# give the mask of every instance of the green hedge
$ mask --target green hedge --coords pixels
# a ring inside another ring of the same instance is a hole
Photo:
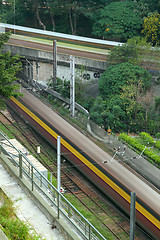
[[[133,138],[128,135],[124,133],[123,133],[119,135],[119,139],[121,139],[141,152],[144,150],[144,154],[145,155],[149,157],[151,159],[156,163],[159,165],[160,165],[160,156],[156,155],[151,149],[147,148],[145,150],[144,149],[145,147],[145,145],[140,143],[139,142],[137,139]]]
[[[154,139],[154,138],[151,137],[150,134],[143,132],[141,132],[140,135],[142,139],[146,142],[146,145],[149,141],[150,144],[154,144],[155,143],[155,146],[156,148],[160,149],[160,141],[156,141],[156,143]]]

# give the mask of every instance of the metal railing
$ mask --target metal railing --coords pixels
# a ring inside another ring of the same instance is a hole
[[[93,240],[107,240],[88,220],[69,202],[52,184],[31,162],[26,155],[16,148],[7,138],[1,131],[0,134],[0,156],[2,156],[2,152],[7,157],[11,164],[18,168],[19,179],[26,178],[31,186],[31,191],[36,190],[41,193],[41,195],[49,204],[49,205],[53,207],[57,214],[57,218],[59,219],[63,216],[67,220],[68,220],[70,224],[72,229],[74,228],[77,233],[82,239]],[[5,144],[6,145],[15,150],[16,154],[9,153],[5,148]],[[2,140],[7,140],[7,143],[4,144]]]

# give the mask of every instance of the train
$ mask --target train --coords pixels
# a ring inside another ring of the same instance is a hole
[[[61,136],[61,151],[68,160],[91,181],[107,196],[129,215],[130,213],[131,192],[136,192],[136,222],[155,239],[160,239],[160,194],[151,188],[148,184],[144,182],[122,165],[116,160],[112,161],[112,157],[89,139],[75,128],[56,113],[48,106],[26,89],[21,86],[21,93],[24,95],[17,98],[12,96],[11,98],[6,100],[6,103],[9,108],[13,110],[27,122],[55,148],[57,147],[57,136]]]
[[[9,31],[15,34],[18,34],[23,35],[36,37],[45,38],[52,40],[58,40],[64,42],[72,43],[77,44],[89,45],[94,47],[103,48],[109,49],[115,46],[120,46],[124,44],[121,42],[110,41],[92,38],[79,36],[50,31],[32,28],[15,25],[3,23],[0,22],[0,32],[7,32]]]

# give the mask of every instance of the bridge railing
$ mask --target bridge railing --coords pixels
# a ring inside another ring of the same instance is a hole
[[[46,201],[47,201],[50,206],[52,206],[56,213],[59,220],[62,217],[69,221],[69,223],[72,229],[74,228],[75,232],[76,232],[80,235],[82,239],[93,240],[104,240],[106,239],[88,220],[69,202],[52,184],[32,163],[27,157],[26,155],[16,148],[6,136],[0,131],[0,156],[3,157],[3,153],[7,157],[11,164],[15,166],[18,169],[19,179],[26,178],[30,184],[31,188],[31,191],[38,190]],[[6,144],[10,149],[14,149],[14,154],[10,153],[13,151],[8,152],[5,147]],[[8,140],[5,143],[1,140]]]

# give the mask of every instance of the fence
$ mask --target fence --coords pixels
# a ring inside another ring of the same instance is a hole
[[[18,168],[19,176],[20,179],[25,178],[30,182],[31,186],[31,190],[38,190],[48,203],[53,206],[56,211],[57,217],[59,219],[63,216],[67,220],[68,220],[72,228],[74,227],[75,231],[80,235],[82,239],[93,240],[106,240],[101,234],[88,220],[84,218],[82,214],[62,195],[42,173],[38,171],[36,167],[31,163],[27,156],[15,147],[7,138],[1,131],[0,136],[1,141],[0,146],[0,155],[3,153],[9,159],[10,163]],[[2,140],[7,140],[7,146],[14,149],[14,153],[16,150],[16,154],[12,154],[6,151],[4,146],[4,142],[2,145]]]

